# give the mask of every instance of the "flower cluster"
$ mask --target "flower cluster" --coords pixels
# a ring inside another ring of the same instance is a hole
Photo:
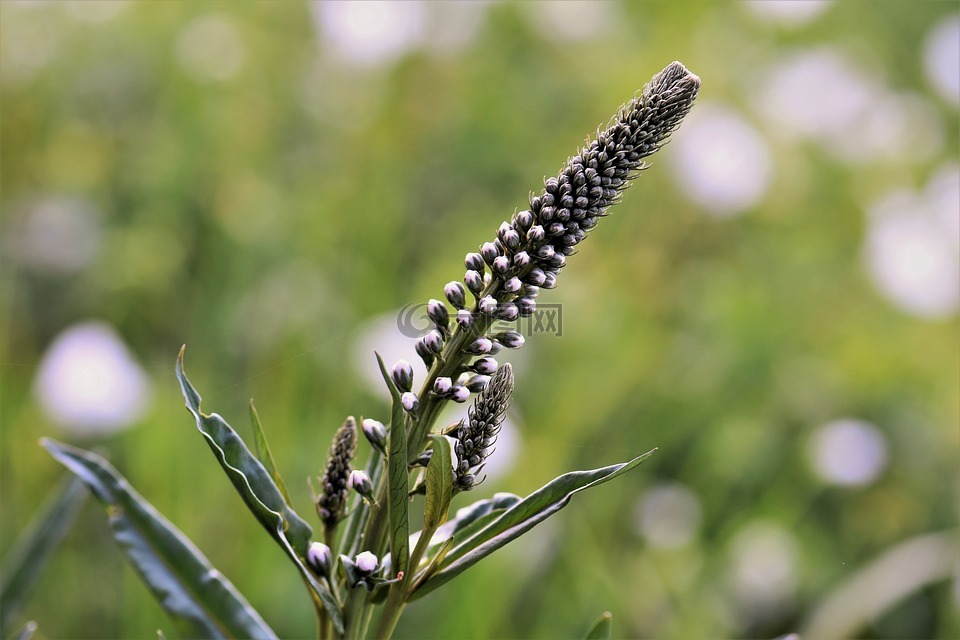
[[[452,316],[442,301],[430,300],[427,311],[433,326],[416,344],[416,350],[429,369],[438,357],[465,363],[477,357],[481,358],[472,364],[464,364],[458,369],[486,375],[497,367],[492,357],[503,347],[517,349],[525,342],[519,331],[488,332],[496,320],[512,321],[536,312],[536,299],[541,288],[552,289],[567,260],[645,165],[643,159],[659,149],[685,116],[696,98],[701,80],[676,61],[655,76],[634,99],[622,107],[611,125],[568,161],[558,176],[546,179],[541,193],[530,198],[528,209],[519,212],[498,228],[497,238],[465,256],[466,272],[462,282],[454,281],[445,285],[444,296],[456,313]],[[474,381],[473,386],[439,376],[434,382],[432,391],[441,397],[463,402],[474,389],[482,389],[484,381]],[[455,343],[458,353],[443,353],[445,346],[460,334],[464,337]],[[467,303],[468,289],[474,301]]]
[[[328,529],[334,528],[342,517],[349,488],[348,484],[351,470],[351,463],[356,447],[356,438],[357,425],[354,417],[350,416],[338,430],[334,437],[328,457],[324,475],[321,480],[321,493],[316,499],[316,509],[320,519]]]
[[[476,475],[482,467],[486,458],[491,454],[511,400],[514,387],[514,379],[511,366],[506,364],[491,377],[488,385],[481,391],[468,411],[467,417],[461,420],[451,433],[456,439],[455,452],[458,458],[455,471],[455,486],[460,490],[470,490],[476,483]]]

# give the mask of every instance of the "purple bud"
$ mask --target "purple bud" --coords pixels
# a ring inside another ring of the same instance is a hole
[[[444,288],[445,297],[455,308],[459,309],[465,307],[465,293],[463,285],[461,283],[454,281],[450,281]]]
[[[328,577],[332,568],[333,562],[332,553],[329,547],[322,542],[314,541],[309,545],[306,560],[311,569],[317,574],[324,577]]]
[[[480,253],[483,259],[487,264],[491,264],[496,257],[500,255],[500,251],[494,243],[488,242],[482,245]]]
[[[401,392],[411,390],[414,378],[412,366],[405,359],[399,359],[393,366],[391,372],[391,377],[394,383]]]
[[[493,337],[501,344],[510,349],[519,349],[524,343],[524,338],[518,331],[509,330],[500,333]]]
[[[503,221],[499,227],[497,233],[498,238],[502,241],[505,234],[513,230],[513,226],[509,222]]]
[[[475,340],[464,349],[468,353],[479,355],[490,353],[493,347],[493,343],[489,338],[481,337]]]
[[[464,281],[467,286],[474,295],[478,294],[482,291],[484,284],[483,278],[478,271],[468,270],[465,274]]]
[[[426,345],[421,337],[415,344],[415,350],[428,368],[431,366],[435,356]]]
[[[386,430],[384,426],[381,422],[371,419],[364,419],[361,425],[362,432],[370,444],[382,453],[385,453],[386,437]]]
[[[552,272],[545,272],[545,279],[541,286],[546,289],[551,289],[555,288],[556,284],[556,274]]]
[[[542,242],[545,237],[545,233],[543,227],[540,225],[533,225],[527,233],[527,236],[530,241],[536,244]]]
[[[419,406],[419,401],[417,395],[412,392],[406,392],[401,395],[401,403],[404,409],[408,412],[412,412],[417,410]]]
[[[434,354],[439,354],[442,350],[444,341],[440,332],[435,329],[432,329],[425,334],[421,339],[426,347]]]
[[[526,266],[530,263],[530,258],[529,254],[525,251],[521,251],[514,255],[513,259],[513,263],[516,268],[522,268]]]
[[[434,383],[433,390],[437,395],[443,396],[447,394],[451,389],[453,385],[452,380],[448,377],[437,377]]]
[[[545,274],[543,270],[539,268],[534,268],[527,274],[526,278],[526,282],[535,286],[541,286],[545,280]]]
[[[503,320],[512,321],[519,317],[519,310],[516,304],[508,302],[500,305],[497,312],[497,318]]]
[[[491,357],[482,357],[473,362],[471,366],[472,370],[480,374],[491,375],[497,371],[498,367],[497,361]]]
[[[530,228],[533,223],[534,218],[532,213],[528,210],[517,212],[514,218],[514,223],[516,227],[524,231]]]
[[[372,574],[378,568],[379,561],[376,555],[368,551],[364,551],[357,555],[354,560],[357,569],[364,574]]]
[[[555,254],[555,250],[553,246],[549,244],[545,244],[541,246],[537,252],[538,257],[545,260],[551,258]]]
[[[547,263],[551,268],[555,269],[559,269],[566,265],[566,259],[562,253],[556,253],[548,259]]]
[[[510,293],[514,293],[519,291],[522,285],[521,281],[518,277],[514,276],[504,282],[502,286],[503,290]]]
[[[373,493],[373,488],[371,480],[367,473],[361,470],[352,470],[349,475],[347,483],[348,489],[352,489],[365,498],[371,498]]]
[[[503,235],[502,240],[503,244],[510,250],[516,250],[520,246],[521,242],[520,236],[518,232],[512,229]]]
[[[445,305],[441,302],[432,298],[428,303],[427,308],[427,313],[430,318],[438,328],[446,329],[448,327],[449,319],[448,311]]]
[[[520,315],[524,317],[530,317],[536,310],[536,303],[533,297],[521,297],[516,299],[516,303],[519,309]]]
[[[469,377],[465,384],[466,387],[470,392],[477,393],[481,392],[487,385],[489,383],[490,377],[486,375],[476,375]]]
[[[496,299],[491,296],[484,296],[479,303],[479,307],[480,311],[486,315],[491,315],[495,313],[498,305]]]
[[[466,254],[464,262],[466,268],[471,270],[482,271],[485,269],[483,258],[479,253],[474,252]]]
[[[456,321],[460,327],[466,327],[471,325],[473,320],[473,314],[470,310],[462,309],[457,312],[457,316]]]
[[[493,261],[492,265],[491,265],[494,272],[501,276],[505,275],[509,271],[510,265],[510,260],[505,256],[497,256]]]
[[[452,398],[455,402],[462,403],[467,401],[470,396],[470,392],[468,388],[464,386],[458,385],[453,388],[452,393]]]

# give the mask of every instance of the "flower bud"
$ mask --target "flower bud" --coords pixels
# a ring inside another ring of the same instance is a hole
[[[424,362],[427,367],[429,368],[433,362],[435,356],[425,344],[422,338],[415,343],[415,350]]]
[[[519,317],[519,310],[516,304],[508,302],[500,305],[497,311],[496,317],[501,320],[512,321]]]
[[[434,329],[426,333],[421,339],[426,347],[434,354],[438,354],[442,351],[444,339],[438,330]]]
[[[512,229],[506,232],[505,232],[501,239],[504,245],[511,250],[515,250],[521,245],[521,239],[519,233]]]
[[[437,377],[433,386],[434,393],[441,396],[448,394],[453,386],[452,380],[448,377]]]
[[[330,547],[321,542],[315,541],[309,545],[306,558],[308,566],[318,575],[324,577],[329,577],[333,563],[332,553]]]
[[[373,573],[378,567],[379,561],[376,555],[368,551],[363,551],[355,557],[355,564],[357,569],[361,572],[368,575]]]
[[[448,327],[449,319],[448,311],[445,305],[441,302],[432,298],[428,303],[427,308],[427,313],[430,318],[438,328],[446,329]]]
[[[393,366],[391,373],[391,377],[394,383],[401,392],[411,390],[414,378],[412,366],[405,359],[399,359]]]
[[[528,239],[535,244],[543,241],[545,237],[545,231],[541,225],[534,225],[528,230],[527,235]]]
[[[386,430],[384,426],[381,422],[371,419],[364,419],[361,425],[362,432],[372,446],[382,453],[385,453],[386,443]]]
[[[494,339],[505,347],[512,349],[519,349],[524,343],[524,338],[518,331],[508,330],[495,335]]]
[[[532,297],[526,296],[515,299],[521,316],[528,317],[532,315],[536,310],[536,300]]]
[[[556,274],[552,272],[546,272],[544,282],[540,286],[546,289],[551,289],[555,288],[556,284]]]
[[[498,275],[502,276],[506,274],[509,270],[510,266],[510,260],[505,256],[497,256],[493,261],[491,266],[494,272]]]
[[[502,253],[494,243],[488,242],[482,245],[480,252],[483,259],[487,264],[492,264],[493,260]]]
[[[549,260],[555,253],[554,247],[550,244],[544,244],[538,249],[537,254],[538,257],[543,260]]]
[[[348,488],[352,489],[366,499],[372,499],[373,495],[373,488],[371,480],[367,473],[362,470],[352,470],[348,479]]]
[[[530,258],[529,254],[525,251],[520,251],[513,256],[513,263],[514,267],[518,268],[522,268],[526,266],[530,263]]]
[[[488,338],[484,337],[479,337],[464,349],[468,353],[479,355],[490,353],[493,347],[492,341]]]
[[[486,315],[493,315],[496,311],[498,304],[495,298],[491,296],[484,296],[479,303],[479,308],[482,313]]]
[[[521,230],[525,231],[530,228],[533,223],[534,218],[531,211],[525,210],[517,213],[514,218],[514,225]]]
[[[482,272],[485,268],[483,258],[479,253],[474,252],[466,254],[464,262],[466,268],[468,269]]]
[[[473,294],[477,295],[482,291],[484,284],[484,280],[479,271],[469,270],[465,273],[464,282]]]
[[[522,285],[521,281],[518,277],[514,276],[505,281],[502,286],[503,290],[510,293],[514,293],[519,291]]]
[[[459,282],[455,281],[451,281],[444,286],[444,293],[446,298],[455,309],[463,308],[465,304],[465,293],[463,285]]]
[[[455,385],[452,390],[452,398],[455,402],[462,403],[467,401],[470,396],[470,392],[468,388],[464,386],[460,385]]]
[[[468,378],[464,386],[472,393],[480,393],[486,386],[489,383],[490,377],[486,375],[474,375]]]
[[[470,368],[477,373],[487,375],[493,374],[498,368],[498,363],[493,357],[482,357],[473,362]]]
[[[545,274],[543,270],[539,268],[534,268],[527,274],[526,278],[526,282],[535,286],[541,286],[545,279]]]
[[[561,253],[556,253],[546,260],[546,261],[549,266],[554,269],[559,269],[566,265],[566,260],[565,256]]]
[[[412,392],[406,392],[401,395],[401,403],[404,409],[408,412],[413,412],[417,410],[419,406],[419,401],[417,395]]]
[[[457,316],[456,320],[459,326],[463,327],[467,327],[471,325],[473,320],[473,314],[470,310],[462,309],[457,312]]]

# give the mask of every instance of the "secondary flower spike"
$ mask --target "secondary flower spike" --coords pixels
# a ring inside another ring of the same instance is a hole
[[[453,433],[456,439],[455,452],[458,458],[455,479],[456,487],[461,490],[470,490],[476,483],[475,476],[487,457],[491,454],[509,405],[514,387],[514,381],[511,364],[504,364],[493,376],[468,410],[468,415],[458,424]]]
[[[351,469],[351,463],[356,447],[356,422],[354,417],[350,415],[335,434],[328,458],[324,475],[321,481],[321,494],[317,499],[316,506],[317,512],[321,520],[328,529],[332,529],[336,526],[343,514],[348,488],[348,480]]]

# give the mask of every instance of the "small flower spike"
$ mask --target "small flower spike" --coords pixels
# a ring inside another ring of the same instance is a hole
[[[455,471],[455,486],[460,490],[469,490],[476,484],[475,475],[483,465],[485,459],[491,454],[511,399],[514,386],[514,380],[510,364],[503,364],[491,378],[469,409],[467,417],[462,420],[453,432],[456,439],[455,452],[458,458],[457,467]]]
[[[348,487],[348,480],[351,469],[351,461],[355,452],[356,444],[356,424],[354,416],[350,416],[335,434],[328,457],[325,472],[321,480],[322,491],[316,502],[316,509],[321,521],[329,529],[334,529],[343,515]]]

